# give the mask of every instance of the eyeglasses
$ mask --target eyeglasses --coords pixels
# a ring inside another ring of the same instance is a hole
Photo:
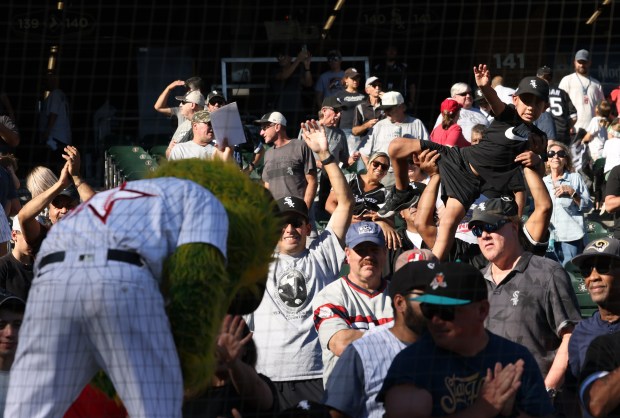
[[[219,99],[213,99],[209,101],[209,103],[211,106],[215,106],[217,105],[222,106],[226,104],[226,103],[223,99]]]
[[[299,216],[291,216],[283,218],[282,223],[282,227],[285,228],[290,224],[293,228],[299,228],[304,225],[305,221],[306,220]]]
[[[550,150],[552,151],[548,151],[547,154],[548,158],[552,158],[557,155],[558,158],[565,158],[567,157],[567,153],[563,150],[556,151]]]
[[[591,274],[593,269],[596,268],[597,272],[604,275],[609,274],[611,271],[620,267],[620,263],[614,259],[610,257],[596,257],[590,261],[585,263],[579,268],[583,278],[589,277]]]
[[[182,101],[181,100],[180,105],[183,105],[188,103],[190,103],[186,101]]]
[[[271,127],[276,125],[272,123],[269,124],[265,124],[261,125],[261,130],[265,131]]]
[[[374,161],[371,163],[374,168],[380,168],[385,171],[389,169],[389,165],[387,164],[381,163],[377,161]]]
[[[455,306],[445,306],[422,303],[420,306],[422,314],[427,320],[432,320],[435,316],[444,321],[454,321],[455,317]]]
[[[499,220],[496,224],[492,224],[486,223],[476,224],[471,227],[471,231],[475,237],[482,237],[483,232],[491,233],[497,231],[505,225],[512,221],[506,220]]]
[[[465,92],[463,93],[457,93],[456,95],[464,97],[468,95],[471,96],[472,96],[472,93],[470,92]]]

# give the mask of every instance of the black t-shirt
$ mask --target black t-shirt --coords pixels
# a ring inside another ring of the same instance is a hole
[[[365,193],[358,174],[349,182],[349,186],[353,194],[355,202],[353,215],[360,215],[365,210],[369,210],[377,212],[385,202],[386,198],[386,191],[385,186],[381,185]]]
[[[549,111],[551,114],[554,121],[556,132],[556,140],[568,145],[570,144],[570,115],[577,113],[576,109],[573,104],[567,92],[559,88],[559,85],[552,85],[549,89]]]
[[[606,196],[620,196],[620,166],[616,166],[611,170],[607,181],[605,190],[606,192]],[[614,217],[614,221],[612,229],[614,234],[614,238],[620,239],[620,211],[616,211],[613,213]]]
[[[340,118],[339,127],[342,129],[351,129],[353,126],[354,118],[357,105],[361,104],[366,98],[365,94],[357,92],[353,93],[345,91],[338,92],[336,96],[347,109],[342,109]]]
[[[470,163],[478,173],[481,183],[481,193],[490,196],[495,197],[519,190],[524,190],[524,182],[520,164],[514,161],[516,156],[527,150],[529,133],[536,133],[544,137],[544,132],[532,125],[528,125],[519,117],[514,105],[507,105],[502,113],[496,116],[494,120],[485,131],[482,141],[474,146],[463,148],[461,152],[466,162]]]
[[[20,262],[9,252],[9,253],[4,256],[0,257],[0,288],[3,288],[25,300],[27,299],[33,278],[33,265],[26,265]]]

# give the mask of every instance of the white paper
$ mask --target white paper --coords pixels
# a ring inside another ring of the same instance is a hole
[[[219,146],[224,138],[227,138],[229,147],[235,146],[246,142],[245,134],[236,102],[232,102],[210,113],[211,119],[211,124],[215,135],[216,141]]]

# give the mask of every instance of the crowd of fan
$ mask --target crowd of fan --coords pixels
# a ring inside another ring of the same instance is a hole
[[[467,412],[472,416],[597,416],[617,412],[620,356],[610,348],[619,346],[620,297],[613,283],[620,267],[620,221],[614,219],[614,235],[588,242],[585,219],[596,214],[615,213],[620,206],[620,133],[618,88],[605,97],[600,83],[589,75],[590,55],[585,49],[575,53],[575,71],[554,85],[552,69],[544,66],[511,90],[483,64],[473,68],[476,89],[461,81],[453,84],[432,128],[410,114],[416,87],[406,82],[406,68],[392,59],[365,81],[355,68],[340,69],[342,58],[338,50],[328,53],[329,70],[314,83],[310,70],[311,56],[304,49],[294,59],[284,50],[279,57],[280,107],[255,120],[262,141],[243,146],[228,147],[229,138],[215,138],[210,115],[226,104],[225,96],[216,90],[203,95],[200,78],[174,81],[164,89],[154,106],[158,112],[179,120],[165,156],[169,160],[193,158],[230,160],[266,187],[276,201],[284,225],[267,278],[264,295],[250,315],[227,317],[222,327],[218,353],[219,366],[209,391],[185,402],[183,416],[305,416],[360,417],[441,416]],[[9,372],[39,247],[50,229],[71,210],[97,193],[80,175],[80,154],[62,134],[55,134],[55,104],[49,103],[54,122],[43,123],[43,136],[65,161],[59,176],[46,167],[36,167],[25,181],[32,198],[22,208],[17,196],[17,161],[8,153],[18,142],[2,136],[7,145],[0,160],[1,197],[7,215],[0,223],[0,237],[6,254],[1,258],[0,343],[9,338],[13,348],[0,352],[1,378]],[[66,416],[125,416],[122,407],[112,408],[88,386]],[[599,309],[591,318],[583,318],[566,267],[580,268],[586,289]],[[314,85],[319,112],[315,120],[302,121],[298,107],[300,87]],[[186,94],[174,97],[179,106],[169,106],[169,94],[177,87],[187,87]],[[76,412],[85,405],[96,405],[97,412]]]

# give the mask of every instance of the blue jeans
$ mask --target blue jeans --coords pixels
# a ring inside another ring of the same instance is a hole
[[[567,242],[554,242],[554,251],[556,260],[564,266],[574,257],[582,252],[584,248],[584,243],[583,238],[578,240]]]

